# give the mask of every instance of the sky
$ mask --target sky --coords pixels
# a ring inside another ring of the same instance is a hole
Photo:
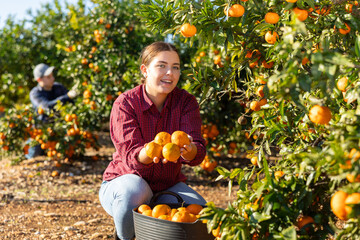
[[[53,0],[0,0],[0,27],[1,29],[4,25],[7,18],[10,14],[16,17],[15,18],[15,19],[20,20],[24,19],[28,17],[26,13],[28,9],[32,9],[32,13],[35,13],[37,9],[40,9],[43,4],[49,3],[53,3]],[[79,1],[77,0],[59,0],[60,3],[65,5],[65,1],[69,3],[75,4]]]

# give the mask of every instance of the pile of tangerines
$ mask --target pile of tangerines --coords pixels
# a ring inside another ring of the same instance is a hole
[[[200,205],[196,204],[191,204],[185,207],[173,208],[166,204],[159,204],[155,206],[152,209],[149,205],[145,204],[141,204],[137,209],[137,212],[144,215],[160,219],[176,222],[195,222],[199,217],[199,215],[200,211],[204,208]]]
[[[188,134],[179,130],[174,132],[170,135],[169,133],[165,132],[160,132],[155,136],[154,140],[145,145],[145,151],[148,157],[152,159],[156,157],[160,159],[162,158],[166,159],[171,162],[177,162],[177,160],[180,156],[180,149],[185,145],[190,145],[190,139]]]

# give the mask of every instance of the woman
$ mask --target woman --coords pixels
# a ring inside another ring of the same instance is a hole
[[[149,203],[154,193],[165,190],[177,193],[189,204],[194,203],[203,205],[207,202],[199,194],[184,183],[186,178],[181,172],[182,163],[192,166],[200,164],[205,156],[206,152],[204,145],[204,140],[201,135],[201,122],[199,106],[194,96],[176,86],[180,77],[180,57],[175,47],[171,44],[163,42],[155,42],[144,49],[141,55],[142,63],[140,69],[143,76],[142,84],[120,95],[114,103],[110,118],[110,130],[111,138],[116,150],[110,163],[104,173],[103,180],[99,193],[100,202],[107,213],[113,217],[116,230],[115,238],[126,240],[134,238],[134,231],[132,209],[144,203]],[[181,156],[176,163],[157,158],[151,159],[147,156],[144,147],[147,143],[152,141],[157,133],[164,131],[170,134],[177,130],[181,130],[187,133],[192,139],[191,144],[181,147]],[[162,195],[158,201],[164,203],[175,203],[178,201],[172,196]]]

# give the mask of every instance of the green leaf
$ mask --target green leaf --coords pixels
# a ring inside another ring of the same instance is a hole
[[[302,90],[309,92],[311,91],[311,82],[312,82],[309,76],[307,75],[300,75],[298,78],[299,84]]]
[[[303,7],[307,7],[305,4],[305,3],[309,5],[311,8],[315,9],[315,5],[314,0],[301,0],[297,2]]]
[[[231,176],[230,175],[230,171],[226,169],[223,167],[220,166],[218,167],[217,168],[218,173],[224,176],[225,177]]]
[[[273,182],[270,174],[267,160],[263,151],[263,149],[261,146],[260,153],[262,156],[262,162],[264,170],[266,177],[269,181],[268,181],[270,186],[273,188]]]
[[[357,35],[355,43],[355,53],[357,57],[360,57],[360,36],[358,35]]]
[[[281,233],[284,238],[282,239],[291,240],[295,240],[297,239],[296,235],[296,231],[294,226],[292,226],[282,231]]]
[[[235,82],[235,77],[232,82],[232,87],[236,93],[238,92],[236,80]]]
[[[264,213],[260,214],[259,212],[256,212],[251,215],[251,220],[253,221],[255,220],[257,222],[261,222],[271,219],[271,215],[265,215]]]
[[[271,155],[270,144],[268,140],[266,140],[265,143],[265,150],[268,155]]]
[[[237,168],[233,170],[230,175],[230,179],[233,179],[240,174],[243,170],[239,168]]]

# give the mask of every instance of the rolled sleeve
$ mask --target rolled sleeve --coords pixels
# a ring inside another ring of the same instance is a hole
[[[146,165],[138,161],[138,156],[145,143],[142,137],[141,129],[134,110],[127,100],[123,98],[120,98],[120,101],[115,101],[111,115],[110,124],[110,132],[112,140],[117,151],[116,158],[115,160],[120,161],[124,163],[131,169],[138,171],[145,168],[149,168],[151,164]]]

